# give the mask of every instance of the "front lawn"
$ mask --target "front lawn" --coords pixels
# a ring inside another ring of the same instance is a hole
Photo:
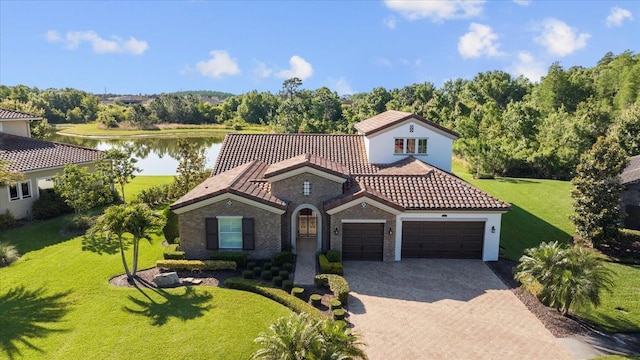
[[[244,125],[241,130],[236,130],[232,127],[220,124],[186,125],[182,124],[176,125],[167,124],[161,125],[159,129],[149,130],[127,129],[101,129],[97,127],[97,123],[93,123],[77,124],[65,124],[58,127],[61,133],[69,135],[84,136],[107,137],[149,136],[157,137],[158,136],[174,136],[182,134],[192,136],[210,136],[215,134],[219,134],[223,135],[230,132],[237,133],[265,133],[269,131],[268,126],[257,124]]]
[[[512,211],[503,215],[502,222],[501,244],[504,248],[502,256],[517,261],[523,255],[524,249],[536,246],[542,242],[558,240],[562,242],[569,242],[574,231],[574,227],[569,218],[573,211],[570,196],[571,184],[567,181],[561,181],[537,179],[502,178],[492,180],[475,179],[457,163],[454,167],[455,174],[501,200],[511,203]],[[609,331],[616,332],[640,332],[640,265],[631,265],[616,263],[608,263],[607,266],[615,272],[615,283],[612,293],[603,292],[600,306],[596,308],[576,310],[577,314]]]
[[[253,293],[213,287],[188,287],[160,290],[113,287],[107,280],[123,272],[120,256],[115,247],[102,248],[100,253],[84,250],[93,247],[78,237],[60,236],[59,229],[66,218],[59,218],[0,233],[0,241],[8,241],[16,245],[23,256],[19,261],[0,270],[0,358],[51,359],[190,359],[246,359],[258,348],[253,339],[278,318],[291,312],[284,306]],[[152,244],[143,241],[141,245],[140,269],[151,267],[162,255],[161,238],[156,238]],[[138,181],[149,180],[139,176]]]

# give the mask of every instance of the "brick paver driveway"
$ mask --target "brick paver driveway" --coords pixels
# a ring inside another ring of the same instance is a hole
[[[351,288],[349,303],[350,320],[364,336],[364,341],[369,345],[364,349],[372,360],[383,359],[573,359],[571,353],[560,344],[542,324],[494,274],[481,260],[410,259],[392,263],[345,261],[345,276]]]

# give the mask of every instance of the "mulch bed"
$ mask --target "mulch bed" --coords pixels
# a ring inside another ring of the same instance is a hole
[[[513,279],[513,270],[518,263],[509,259],[502,259],[492,262],[487,262],[488,265],[505,284],[522,302],[545,326],[555,337],[562,338],[574,335],[584,335],[590,333],[590,329],[577,320],[564,316],[556,310],[548,307],[541,303],[537,298],[527,291],[521,288],[519,283]]]

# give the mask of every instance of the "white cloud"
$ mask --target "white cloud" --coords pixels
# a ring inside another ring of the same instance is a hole
[[[226,51],[222,50],[214,50],[210,52],[211,58],[210,60],[198,62],[195,66],[196,70],[202,75],[217,78],[219,78],[223,75],[234,75],[240,73],[240,70],[235,59],[232,59]]]
[[[389,68],[392,68],[393,66],[392,62],[391,60],[386,58],[379,57],[375,59],[375,62],[379,65]]]
[[[628,10],[616,6],[610,9],[612,10],[606,19],[606,25],[609,27],[620,27],[626,19],[633,20],[633,14]]]
[[[116,36],[112,36],[110,40],[102,38],[93,31],[75,31],[67,32],[64,38],[55,30],[49,30],[45,35],[47,42],[60,42],[64,43],[66,48],[72,50],[77,49],[81,43],[86,42],[90,44],[94,52],[99,54],[116,53],[123,53],[135,55],[141,55],[149,48],[147,41],[138,40],[133,37],[126,40]]]
[[[267,78],[272,75],[273,71],[273,69],[268,67],[265,63],[257,61],[257,64],[252,71],[254,78],[258,79],[262,79]]]
[[[490,26],[480,24],[476,23],[472,23],[469,27],[469,32],[460,37],[458,44],[458,51],[463,58],[477,58],[482,56],[493,57],[505,55],[498,50],[500,44],[496,42],[498,36],[492,30]]]
[[[391,15],[392,16],[389,16],[383,20],[383,24],[390,29],[392,29],[392,30],[396,28],[396,20],[395,16]]]
[[[304,80],[312,76],[313,72],[313,68],[311,64],[298,55],[294,55],[289,59],[290,69],[282,70],[275,74],[277,78],[288,79],[295,77]]]
[[[553,18],[550,18],[545,20],[542,26],[542,31],[540,36],[536,37],[535,41],[545,47],[550,54],[560,56],[566,56],[586,46],[587,40],[591,35],[587,33],[578,33],[577,29],[573,28],[561,21]]]
[[[529,0],[513,0],[513,2],[521,6],[527,6],[532,2]]]
[[[469,1],[461,0],[452,0],[448,1],[440,0],[421,1],[409,0],[385,0],[385,5],[389,8],[400,13],[401,15],[410,20],[417,20],[427,18],[434,22],[441,22],[445,20],[456,19],[466,19],[475,17],[480,15],[483,10],[484,0],[473,0]]]
[[[535,59],[531,54],[525,51],[518,52],[518,60],[511,66],[507,68],[507,71],[516,76],[520,76],[521,75],[527,78],[533,82],[539,82],[542,76],[546,75],[546,69],[544,63]]]
[[[355,92],[352,88],[350,84],[348,82],[344,77],[341,77],[338,79],[329,78],[328,81],[330,84],[329,88],[330,88],[337,92],[340,96],[350,94],[354,94]]]

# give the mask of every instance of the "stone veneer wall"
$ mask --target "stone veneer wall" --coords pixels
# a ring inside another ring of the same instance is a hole
[[[281,215],[246,204],[236,200],[232,200],[232,206],[227,205],[228,198],[220,201],[179,215],[180,243],[180,249],[185,252],[187,259],[208,259],[211,251],[206,248],[205,218],[220,216],[241,216],[254,218],[255,250],[232,250],[236,251],[244,251],[250,259],[265,259],[281,251]]]
[[[342,194],[342,184],[336,182],[311,173],[303,173],[271,183],[271,193],[275,196],[283,200],[288,202],[288,210],[283,216],[284,219],[282,229],[283,243],[287,245],[291,244],[291,212],[295,210],[299,205],[308,204],[315,206],[320,212],[318,215],[318,222],[322,222],[323,240],[322,238],[323,247],[327,246],[328,236],[327,228],[328,220],[323,208],[323,202],[328,199],[338,196]],[[310,195],[307,196],[303,195],[303,183],[305,180],[310,182]]]
[[[386,220],[384,229],[383,261],[395,261],[395,243],[396,217],[395,215],[369,204],[364,208],[361,206],[362,202],[358,202],[353,206],[331,216],[330,223],[330,248],[342,251],[342,220]],[[340,233],[336,236],[333,231],[337,227]],[[389,236],[388,231],[390,226],[393,230],[393,234]]]

